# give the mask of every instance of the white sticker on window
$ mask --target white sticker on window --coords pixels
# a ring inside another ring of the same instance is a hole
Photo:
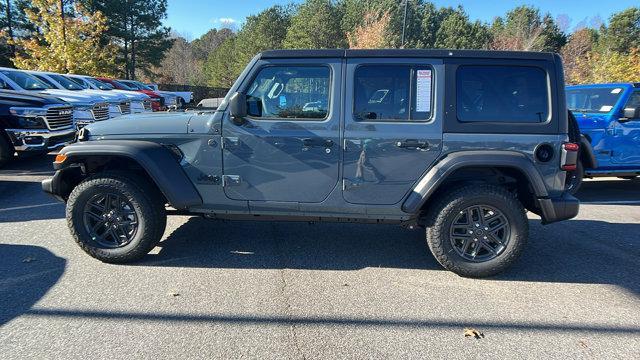
[[[613,94],[617,94],[621,92],[623,90],[620,88],[616,88],[612,90],[611,93]]]
[[[432,78],[432,70],[417,70],[417,81],[416,112],[431,112],[431,100]]]
[[[602,106],[599,111],[602,112],[608,112],[612,110],[613,106],[605,105],[606,106]]]

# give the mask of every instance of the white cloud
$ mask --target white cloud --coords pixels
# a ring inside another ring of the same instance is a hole
[[[212,19],[212,23],[216,24],[227,25],[227,26],[230,25],[236,24],[238,21],[235,19],[228,17],[222,17],[220,18]]]

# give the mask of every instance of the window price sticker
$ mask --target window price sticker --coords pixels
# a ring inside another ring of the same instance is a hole
[[[419,112],[431,112],[431,100],[432,78],[432,70],[417,70],[417,84],[416,111]]]

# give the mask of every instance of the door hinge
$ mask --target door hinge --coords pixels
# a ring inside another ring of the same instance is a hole
[[[224,175],[223,174],[222,179],[223,186],[237,186],[241,184],[241,179],[239,175]]]

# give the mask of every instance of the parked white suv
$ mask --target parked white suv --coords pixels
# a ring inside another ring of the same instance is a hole
[[[82,127],[90,123],[109,119],[109,108],[107,103],[100,97],[75,91],[56,89],[42,81],[36,77],[23,71],[10,68],[0,68],[0,77],[10,89],[17,91],[27,91],[50,95],[60,99],[72,105],[74,109],[73,116],[74,121],[78,127]]]
[[[159,90],[159,86],[156,84],[146,84],[147,86],[151,88],[155,91],[161,94],[164,93],[172,94],[178,97],[178,101],[183,101],[183,104],[187,104],[193,102],[194,98],[193,92],[181,91],[163,91]]]
[[[131,91],[116,89],[110,84],[106,83],[87,75],[66,74],[65,76],[75,82],[79,85],[84,87],[90,89],[124,95],[131,101],[131,113],[136,114],[136,113],[151,112],[151,99],[148,95],[135,91]]]

